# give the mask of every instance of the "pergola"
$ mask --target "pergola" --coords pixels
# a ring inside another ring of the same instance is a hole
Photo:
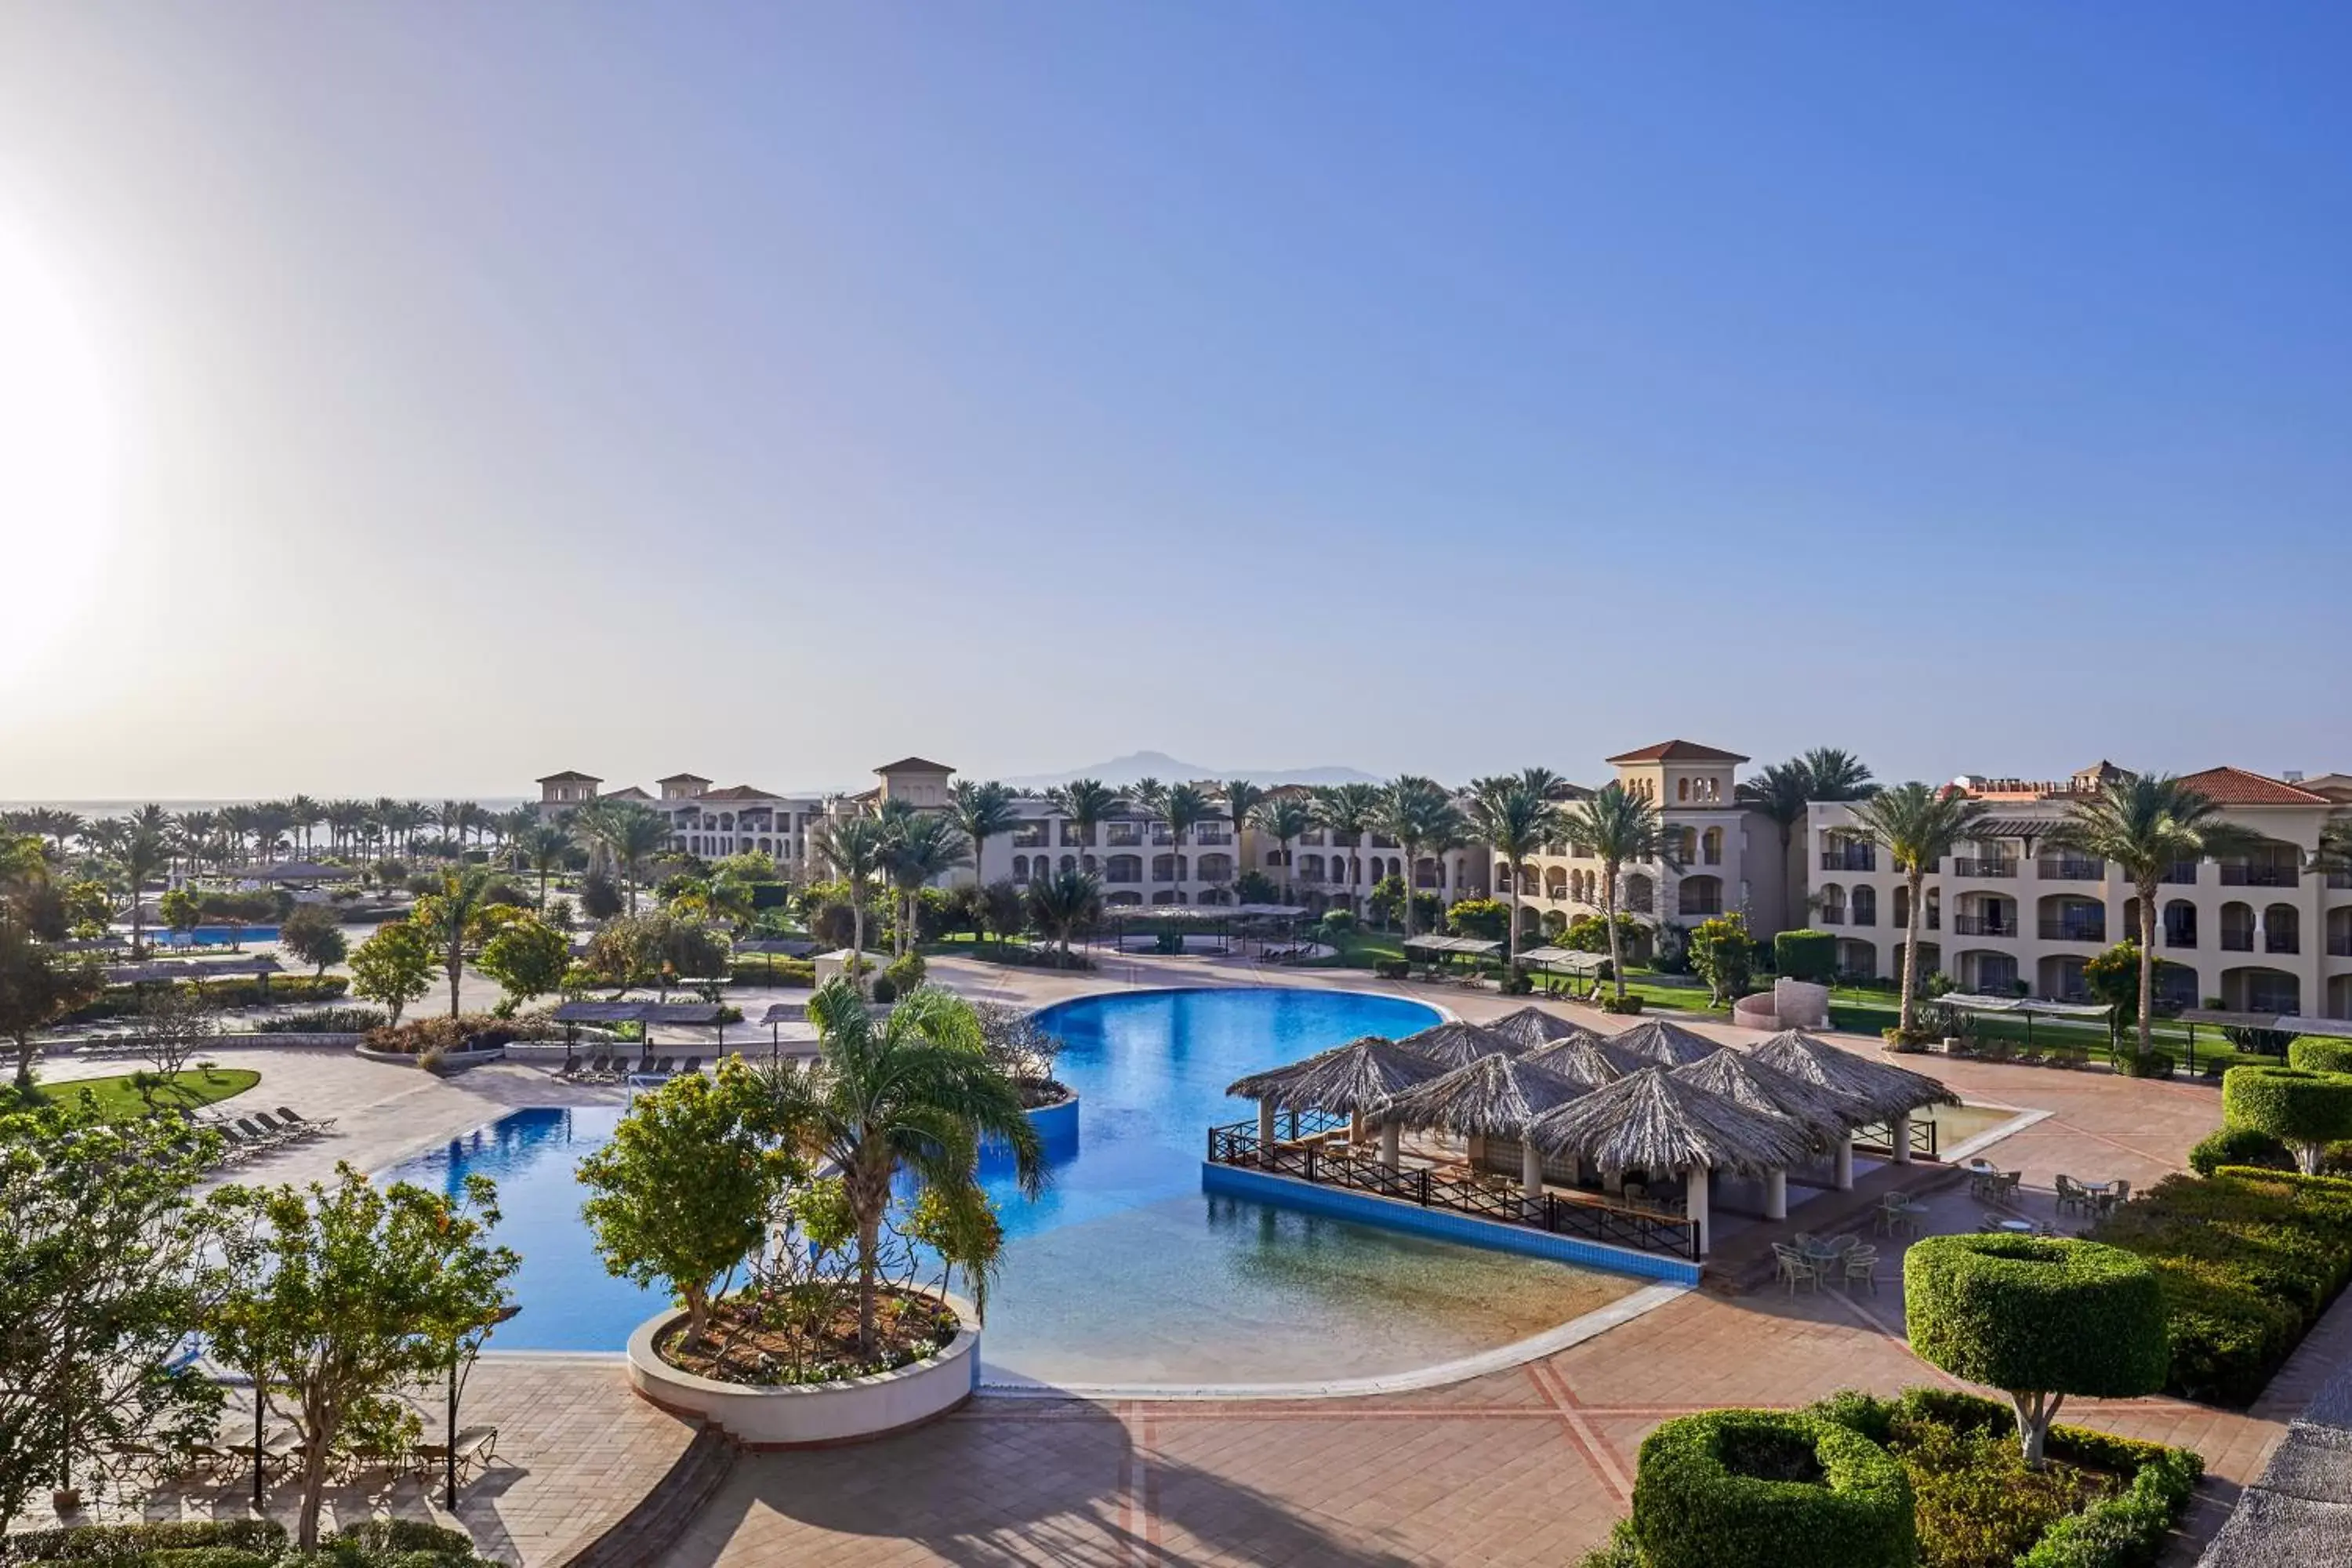
[[[569,1060],[580,1024],[605,1025],[635,1023],[644,1026],[640,1062],[652,1054],[653,1029],[656,1025],[717,1026],[719,1047],[723,1050],[726,1008],[718,1004],[613,1001],[572,1001],[562,1004],[551,1015],[553,1021],[566,1025],[566,1053]]]

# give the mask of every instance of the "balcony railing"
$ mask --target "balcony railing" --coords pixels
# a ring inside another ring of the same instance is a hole
[[[2020,929],[2017,921],[2008,917],[1964,914],[1956,914],[1952,923],[1954,933],[1960,935],[2007,938],[2017,938]]]
[[[1824,850],[1820,857],[1822,869],[1829,871],[1870,872],[1877,869],[1874,849],[1868,847]]]
[[[2103,921],[2095,921],[2062,918],[2042,920],[2040,923],[2040,938],[2044,941],[2102,942],[2105,942],[2105,928]]]
[[[2273,864],[2225,864],[2221,868],[2221,884],[2225,886],[2272,888],[2291,888],[2299,884],[2299,870],[2296,867]]]
[[[1992,879],[2014,878],[2018,875],[2019,862],[2013,858],[1956,858],[1954,861],[1954,875],[1960,878]]]
[[[2038,859],[2037,868],[2039,878],[2047,880],[2093,881],[2104,880],[2105,873],[2105,861],[2070,858],[2044,858]]]

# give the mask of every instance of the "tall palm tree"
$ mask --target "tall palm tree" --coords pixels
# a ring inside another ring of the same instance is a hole
[[[1223,813],[1232,822],[1237,849],[1244,827],[1260,802],[1266,798],[1266,792],[1249,780],[1237,778],[1223,782],[1220,788]]]
[[[485,866],[442,871],[439,889],[418,901],[409,919],[430,937],[442,954],[449,989],[450,1017],[460,1016],[459,994],[467,943],[475,938],[477,920],[488,904],[487,894],[492,879],[492,870]]]
[[[853,970],[862,969],[867,903],[874,883],[885,872],[890,836],[880,819],[863,814],[821,823],[812,836],[812,847],[820,862],[846,881],[853,916]]]
[[[1028,889],[1029,916],[1041,931],[1056,940],[1061,967],[1069,964],[1071,937],[1078,931],[1090,925],[1098,918],[1101,908],[1101,885],[1096,877],[1074,868],[1059,869],[1048,876],[1033,878]]]
[[[1523,865],[1546,844],[1563,837],[1563,816],[1540,783],[1524,774],[1478,778],[1470,786],[1467,817],[1472,837],[1489,847],[1506,868],[1510,884],[1509,925],[1507,940],[1507,974],[1516,963],[1520,909],[1520,877]]]
[[[1060,811],[1075,828],[1083,846],[1090,847],[1095,844],[1095,829],[1118,808],[1125,798],[1119,791],[1096,779],[1087,778],[1046,791],[1047,802]]]
[[[1610,947],[1614,995],[1622,1002],[1626,994],[1622,941],[1618,919],[1619,888],[1622,870],[1628,864],[1655,861],[1676,870],[1681,866],[1656,805],[1647,798],[1632,794],[1619,782],[1612,782],[1586,799],[1565,807],[1559,824],[1559,837],[1601,861],[1602,910]]]
[[[1350,912],[1358,912],[1362,861],[1363,836],[1370,831],[1379,814],[1381,793],[1377,786],[1359,782],[1318,788],[1312,793],[1310,809],[1316,824],[1330,833],[1335,848],[1344,837],[1348,853],[1347,894]]]
[[[926,885],[972,859],[972,841],[957,823],[947,816],[927,811],[906,815],[888,824],[889,831],[884,863],[898,897],[896,954],[902,957],[914,949],[919,897]]]
[[[1013,790],[997,781],[979,782],[961,778],[953,784],[950,794],[950,815],[955,824],[969,839],[976,884],[985,886],[984,847],[987,838],[1010,831],[1018,820]]]
[[[1467,826],[1449,794],[1432,779],[1415,775],[1401,775],[1382,789],[1372,828],[1396,840],[1404,854],[1404,935],[1409,939],[1416,933],[1415,894],[1417,889],[1418,862],[1424,852],[1439,855],[1461,845]]]
[[[573,843],[572,834],[565,825],[554,821],[540,821],[526,828],[517,837],[515,843],[526,864],[537,872],[539,880],[538,908],[543,912],[546,906],[548,882],[551,873],[564,863]]]
[[[572,816],[573,830],[606,854],[624,880],[627,912],[636,913],[636,894],[645,862],[666,847],[671,837],[671,822],[663,813],[635,800],[597,800],[582,806]]]
[[[1157,822],[1169,829],[1171,842],[1171,868],[1179,883],[1183,879],[1181,870],[1186,833],[1192,828],[1220,815],[1207,793],[1198,785],[1187,782],[1168,786],[1159,794],[1154,810]]]
[[[1293,901],[1293,843],[1314,826],[1314,818],[1307,802],[1293,794],[1258,801],[1251,815],[1251,825],[1261,834],[1276,840],[1281,847],[1284,902]]]
[[[2113,862],[2133,886],[2137,895],[2139,962],[2137,1051],[2143,1058],[2151,1050],[2157,900],[2164,876],[2176,862],[2250,853],[2265,841],[2261,833],[2221,819],[2221,806],[2175,775],[2130,775],[2104,784],[2095,794],[2071,801],[2066,816],[2044,841],[2052,847]]]
[[[871,1357],[876,1342],[881,1227],[902,1170],[953,1215],[988,1215],[990,1203],[977,1179],[982,1140],[1011,1150],[1023,1190],[1034,1196],[1045,1181],[1041,1142],[1024,1109],[1019,1087],[986,1055],[979,1018],[970,1004],[940,989],[919,987],[877,1021],[855,988],[835,978],[813,994],[807,1010],[820,1040],[815,1061],[775,1064],[762,1077],[777,1131],[814,1163],[837,1170],[855,1229],[861,1356]],[[977,1307],[982,1307],[994,1246],[984,1243],[961,1262]],[[992,1236],[993,1226],[977,1224],[954,1229]]]
[[[1988,807],[1958,790],[1913,781],[1883,790],[1852,805],[1853,816],[1865,836],[1887,853],[1892,868],[1904,873],[1907,890],[1906,946],[1898,1028],[1906,1043],[1913,1032],[1918,984],[1917,959],[1926,877],[1944,857],[1981,829]]]

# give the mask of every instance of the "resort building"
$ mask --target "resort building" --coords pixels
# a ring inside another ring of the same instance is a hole
[[[2251,857],[2179,863],[2165,877],[2157,921],[2158,990],[2166,1002],[2192,1006],[2213,1002],[2233,1011],[2352,1017],[2352,876],[2311,869],[2323,824],[2352,798],[2352,780],[2337,774],[2303,782],[2219,766],[2184,781],[2221,806],[2226,820],[2258,831],[2267,843]],[[2084,1001],[2083,963],[2109,944],[2138,935],[2137,898],[2112,865],[2051,849],[2046,841],[2074,802],[2126,774],[2104,761],[2057,783],[1965,776],[1953,784],[1986,805],[1990,817],[1979,838],[1937,866],[1925,882],[1921,958],[1925,972],[1942,971],[1965,991]],[[1856,830],[1851,806],[1818,802],[1810,806],[1806,845],[1811,923],[1839,936],[1840,970],[1854,977],[1898,974],[1907,915],[1903,876]]]
[[[1790,876],[1777,825],[1763,812],[1737,800],[1735,771],[1747,757],[1680,739],[1607,758],[1626,791],[1656,804],[1675,851],[1675,864],[1654,861],[1622,868],[1618,908],[1644,923],[1670,922],[1688,926],[1719,914],[1742,913],[1754,934],[1768,938],[1787,925]],[[1556,935],[1574,916],[1602,912],[1601,862],[1567,845],[1549,847],[1518,868],[1522,930],[1528,934]],[[1511,868],[1496,859],[1489,882],[1497,898],[1508,895]]]

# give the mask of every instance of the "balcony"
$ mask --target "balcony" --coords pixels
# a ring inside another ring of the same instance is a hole
[[[1876,858],[1874,847],[1865,845],[1824,850],[1820,857],[1822,869],[1827,871],[1855,872],[1871,872],[1876,870]]]
[[[2041,940],[2051,942],[2074,942],[2104,943],[2105,940],[2105,928],[2103,921],[2096,921],[2060,917],[2040,921],[2039,928]]]
[[[2019,924],[2013,918],[1997,915],[1956,914],[1951,927],[1957,935],[2015,939],[2020,933]]]
[[[1954,861],[1954,876],[1961,878],[1988,879],[2009,879],[2018,876],[2019,863],[2015,858],[1999,858],[1993,859],[1956,858]]]
[[[2299,871],[2296,867],[2276,864],[2223,864],[2221,872],[2221,882],[2224,887],[2291,888],[2298,886]]]
[[[2044,857],[2037,861],[2038,877],[2045,880],[2083,881],[2100,881],[2105,879],[2105,868],[2104,860]]]

